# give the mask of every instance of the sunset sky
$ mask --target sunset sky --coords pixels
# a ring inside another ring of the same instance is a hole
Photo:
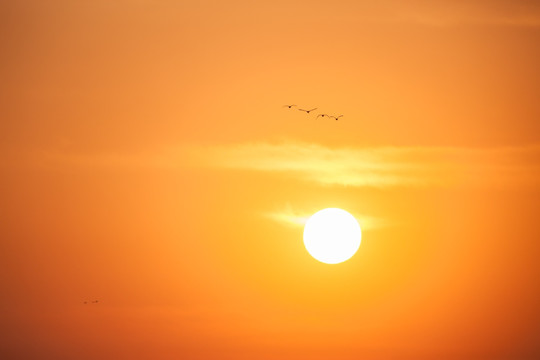
[[[369,0],[343,1],[3,0],[0,9],[0,359],[322,359],[442,359],[539,359],[540,355],[540,1],[500,0]],[[356,255],[346,262],[330,265],[319,262],[307,253],[302,238],[304,222],[316,211],[333,206],[354,214],[362,229],[362,243]],[[319,109],[309,115],[282,105],[292,104]],[[344,114],[339,120],[316,118],[317,113]]]

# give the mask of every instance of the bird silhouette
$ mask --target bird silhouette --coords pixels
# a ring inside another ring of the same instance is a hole
[[[87,304],[87,301],[84,301],[84,304]]]
[[[319,117],[326,117],[324,116],[328,117],[332,117],[330,115],[326,114],[318,114],[316,118],[317,119]]]
[[[338,116],[330,116],[333,118],[337,121],[339,118],[343,116],[344,115],[340,115]]]
[[[306,112],[308,114],[312,111],[317,110],[317,108],[314,108],[309,110],[305,109],[297,109],[300,111]]]
[[[282,107],[288,107],[290,109],[293,107],[298,106],[293,104],[291,105],[285,105]]]

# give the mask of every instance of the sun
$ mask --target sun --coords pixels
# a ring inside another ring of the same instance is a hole
[[[310,217],[305,224],[303,236],[305,246],[309,254],[319,261],[328,264],[335,264],[343,262],[349,259],[355,254],[359,247],[361,242],[361,229],[357,221],[351,214],[344,210],[337,208],[327,208],[317,212]]]

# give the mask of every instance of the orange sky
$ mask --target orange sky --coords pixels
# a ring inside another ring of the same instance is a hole
[[[540,4],[535,1],[174,1],[170,0],[0,1],[0,331],[0,359],[530,359],[540,357],[540,279],[538,215],[540,211]],[[314,211],[336,206],[353,213],[363,228],[362,246],[350,261],[328,266],[310,257],[302,242],[303,223]],[[336,122],[281,107],[290,102],[345,117]],[[82,304],[98,298],[99,304]]]

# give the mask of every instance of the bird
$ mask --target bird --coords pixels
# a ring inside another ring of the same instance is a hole
[[[288,107],[290,109],[293,107],[298,106],[293,104],[291,105],[285,105],[282,107]]]
[[[336,121],[341,117],[344,115],[340,115],[338,116],[331,116],[329,117],[333,117]]]
[[[319,117],[326,117],[324,116],[328,117],[332,117],[330,115],[326,114],[318,114],[316,118],[317,119]]]
[[[91,302],[93,303],[98,303],[98,300],[94,300],[94,301]]]
[[[87,304],[87,301],[84,301],[84,304]]]
[[[317,110],[317,108],[314,108],[309,110],[303,109],[298,109],[299,111],[303,111],[307,113],[308,114],[312,111]]]

